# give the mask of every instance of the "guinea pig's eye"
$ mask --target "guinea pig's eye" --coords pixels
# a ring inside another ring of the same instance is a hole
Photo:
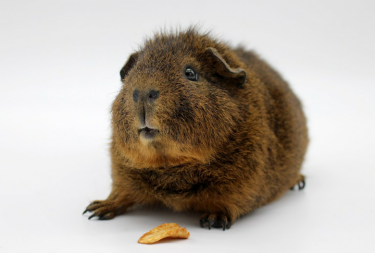
[[[199,76],[197,71],[191,67],[189,66],[188,65],[185,69],[184,73],[187,79],[193,81],[198,81]]]

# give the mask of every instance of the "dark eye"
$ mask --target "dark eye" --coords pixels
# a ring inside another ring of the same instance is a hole
[[[188,80],[194,81],[198,81],[198,78],[199,76],[196,70],[189,66],[187,68],[186,66],[184,73],[185,71],[185,75]]]

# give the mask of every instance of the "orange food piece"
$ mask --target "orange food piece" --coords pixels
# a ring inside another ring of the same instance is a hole
[[[190,234],[186,229],[187,228],[181,228],[178,224],[174,223],[165,223],[151,230],[143,235],[138,241],[138,243],[149,244],[151,244],[165,238],[181,238],[185,239],[189,238]]]

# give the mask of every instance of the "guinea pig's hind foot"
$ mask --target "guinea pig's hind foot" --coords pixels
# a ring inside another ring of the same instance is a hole
[[[306,184],[305,181],[305,176],[301,174],[299,178],[295,184],[296,185],[297,185],[299,190],[305,189],[304,188]],[[294,190],[294,184],[290,189],[290,190]]]
[[[232,221],[228,220],[227,216],[220,214],[205,214],[201,217],[200,222],[200,226],[203,228],[207,223],[208,228],[211,229],[211,227],[219,228],[223,228],[223,231],[230,228],[232,223],[230,222]]]
[[[94,217],[98,217],[99,220],[106,220],[113,219],[115,216],[124,212],[128,206],[129,205],[120,205],[116,204],[116,202],[108,200],[103,200],[105,201],[94,201],[90,204],[87,207],[83,213],[84,215],[86,212],[90,212],[94,213],[87,219],[90,219]]]

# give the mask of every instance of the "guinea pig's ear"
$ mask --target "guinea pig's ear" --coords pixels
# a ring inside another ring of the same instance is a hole
[[[208,47],[205,52],[206,57],[209,59],[211,65],[215,68],[217,72],[216,74],[221,78],[224,80],[226,80],[228,84],[233,84],[237,87],[239,87],[243,85],[246,81],[246,73],[243,69],[239,68],[234,69],[230,67],[227,63],[217,51],[215,48],[209,47]]]
[[[138,52],[131,54],[127,61],[123,67],[120,71],[121,80],[122,79],[124,79],[126,75],[127,75],[130,70],[134,65],[138,58]]]

